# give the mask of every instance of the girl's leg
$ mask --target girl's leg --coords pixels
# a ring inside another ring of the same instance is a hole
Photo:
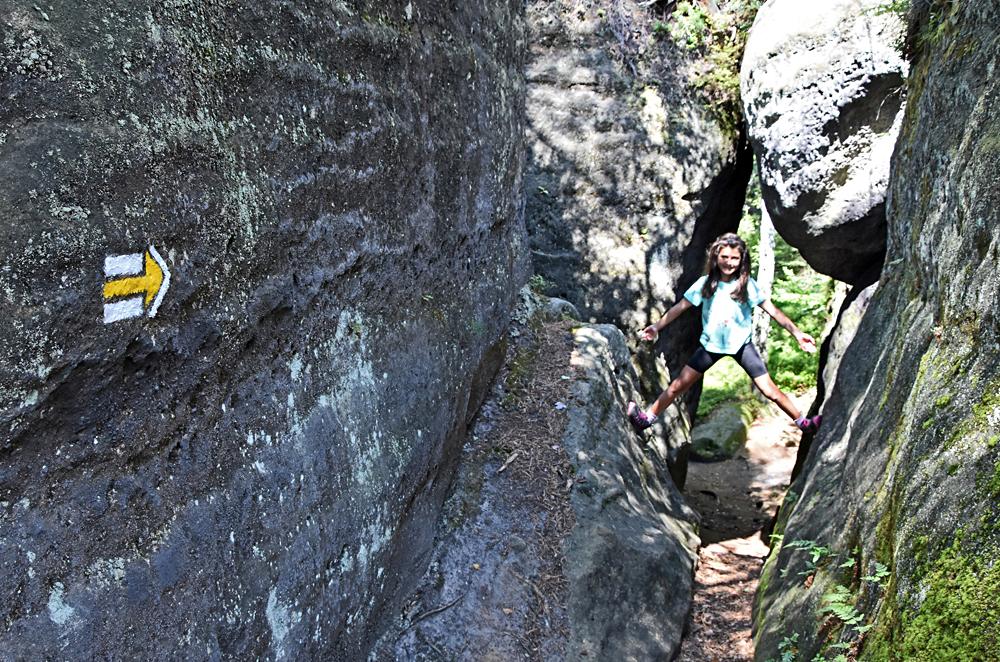
[[[767,372],[753,379],[754,383],[763,395],[775,403],[787,414],[794,420],[799,420],[802,416],[801,412],[784,392],[779,389],[772,379]]]
[[[647,411],[643,411],[636,402],[631,401],[627,404],[626,413],[634,428],[639,432],[649,427],[656,421],[660,414],[664,410],[679,396],[685,392],[702,376],[703,372],[722,356],[711,354],[701,346],[683,368],[680,375],[665,389]]]
[[[697,371],[686,364],[677,378],[673,380],[666,390],[664,390],[648,410],[649,413],[658,416],[679,396],[688,390],[703,374]]]
[[[802,417],[802,413],[787,395],[778,388],[768,373],[762,358],[752,343],[747,343],[734,356],[738,362],[750,376],[754,383],[764,396],[774,402],[788,415],[792,418],[800,430],[816,432],[823,418],[817,415],[808,419]]]

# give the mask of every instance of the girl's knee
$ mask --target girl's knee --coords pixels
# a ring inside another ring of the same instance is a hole
[[[685,392],[690,386],[681,379],[679,378],[672,381],[668,387],[668,392],[675,397]]]

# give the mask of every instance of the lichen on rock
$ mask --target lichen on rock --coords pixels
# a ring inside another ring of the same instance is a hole
[[[518,2],[447,4],[436,0],[254,3],[175,0],[158,3],[6,3],[0,11],[0,181],[0,243],[7,258],[0,272],[0,529],[1,651],[13,658],[359,659],[401,592],[414,581],[466,427],[499,363],[498,343],[527,270],[523,209],[523,23]],[[156,247],[173,276],[156,316],[104,317],[106,264]]]

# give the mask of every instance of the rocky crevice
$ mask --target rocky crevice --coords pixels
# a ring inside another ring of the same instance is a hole
[[[702,62],[665,36],[653,36],[654,13],[647,3],[594,1],[580,4],[561,0],[528,3],[527,119],[526,218],[534,272],[552,284],[545,292],[574,302],[586,321],[615,324],[626,331],[639,330],[663,314],[702,272],[705,247],[719,234],[737,229],[752,165],[752,155],[744,134],[725,129],[696,89],[695,79]],[[643,348],[636,352],[643,395],[653,398],[696,348],[698,319],[692,312],[671,326],[651,353]],[[669,433],[671,463],[682,483],[688,431],[700,388],[696,386],[678,405],[684,413]]]
[[[998,88],[991,73],[1000,59],[1000,43],[991,27],[1000,19],[994,4],[931,5],[931,10],[910,15],[921,45],[908,80],[909,101],[893,159],[888,208],[888,255],[878,288],[843,361],[824,408],[825,422],[792,489],[796,502],[786,504],[780,525],[784,542],[767,563],[757,613],[757,658],[775,657],[781,642],[796,634],[799,654],[808,658],[836,643],[845,643],[859,660],[992,659],[1000,655],[995,634],[1000,621],[993,597],[997,584],[997,480],[1000,376],[995,265],[998,253],[996,171]],[[813,541],[829,550],[822,562],[810,569],[794,541]],[[858,614],[857,627],[822,609],[838,590],[843,603]]]
[[[637,382],[621,332],[613,327],[551,321],[551,309],[545,304],[513,325],[508,361],[466,444],[457,479],[437,529],[438,540],[425,577],[381,645],[379,656],[412,659],[669,659],[677,652],[691,598],[697,516],[684,504],[669,475],[664,441],[654,437],[644,446],[620,415],[626,399],[635,395]]]

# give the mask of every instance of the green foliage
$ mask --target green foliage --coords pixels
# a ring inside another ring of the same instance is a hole
[[[926,597],[915,612],[904,618],[902,641],[898,649],[902,660],[977,660],[1000,659],[1000,639],[996,635],[1000,622],[1000,602],[995,598],[1000,592],[1000,563],[996,562],[996,548],[980,549],[977,553],[963,550],[960,535],[933,563],[920,584],[926,588]]]
[[[793,634],[782,638],[778,645],[778,651],[780,656],[777,660],[770,658],[765,662],[795,662],[798,651],[798,633]]]
[[[703,417],[710,413],[715,407],[724,402],[749,401],[754,399],[749,380],[745,373],[733,359],[727,357],[719,361],[703,376],[703,386],[698,406],[697,417]]]
[[[780,657],[779,662],[794,662],[797,651],[798,633],[793,633],[790,637],[785,637],[780,641],[778,646]]]
[[[689,50],[693,50],[703,47],[709,43],[715,20],[703,6],[695,2],[682,1],[678,3],[676,8],[671,17],[672,21],[666,27],[667,34],[679,45]],[[654,25],[654,35],[657,33]]]
[[[671,24],[658,20],[653,23],[651,31],[654,39],[663,39],[671,37]]]
[[[879,15],[894,14],[904,18],[910,10],[911,0],[888,0],[878,5],[871,10],[874,15]]]
[[[834,281],[812,270],[795,250],[779,237],[776,242],[776,262],[780,267],[777,272],[771,298],[772,302],[795,322],[799,329],[820,341],[829,315],[828,308],[834,292]],[[777,333],[770,334],[768,341],[768,368],[775,382],[782,389],[800,392],[815,387],[819,364],[819,352],[808,354],[802,350],[794,338],[779,328]]]
[[[954,428],[953,433],[945,443],[945,447],[949,448],[960,440],[978,433],[989,433],[996,428],[996,422],[991,418],[995,416],[994,412],[1000,410],[1000,378],[992,380],[985,388],[979,401],[973,405],[970,412],[966,412],[966,418]]]
[[[813,658],[812,662],[849,662],[849,658],[845,655],[841,653],[830,659],[826,658],[823,653],[817,653]],[[839,644],[835,644],[830,647],[833,648],[839,646]]]
[[[875,623],[865,623],[866,615],[857,609],[855,592],[848,587],[838,584],[822,596],[820,613],[835,618],[843,625],[850,628],[853,632],[847,640],[830,644],[827,649],[849,651],[859,644],[858,637],[867,633],[875,627]],[[864,582],[871,583],[883,590],[891,573],[885,565],[876,560],[873,572],[860,578]],[[855,564],[852,558],[838,566],[842,568],[853,568]],[[831,662],[845,658],[843,654],[838,654]]]
[[[682,48],[701,54],[705,64],[693,82],[724,130],[735,134],[742,120],[742,115],[739,91],[739,71],[748,32],[763,0],[732,0],[722,5],[720,10],[710,10],[704,3],[690,0],[683,0],[677,4],[666,25],[661,22],[654,24],[653,32],[654,38],[668,37]]]
[[[535,274],[530,277],[528,281],[528,285],[531,290],[537,294],[545,294],[556,286],[554,282],[550,281],[540,274]]]
[[[945,36],[956,29],[957,13],[962,4],[956,0],[931,0],[926,22],[918,34],[918,40],[923,47],[938,45],[942,42]]]
[[[1000,462],[995,467],[992,476],[985,486],[985,490],[990,498],[994,500],[1000,499]]]
[[[832,590],[823,596],[821,613],[832,615],[846,625],[854,627],[860,631],[868,630],[870,626],[859,625],[864,621],[864,615],[858,611],[854,605],[854,596],[850,589],[837,584]]]
[[[877,561],[875,563],[875,570],[872,574],[863,576],[862,581],[873,583],[884,588],[887,580],[891,573],[885,565]]]
[[[805,569],[798,574],[804,576],[810,575],[815,573],[821,563],[829,556],[831,552],[830,548],[820,545],[814,541],[800,539],[785,543],[784,546],[796,550],[806,551],[809,557],[806,563]],[[786,573],[783,570],[783,577]]]
[[[859,613],[851,602],[853,596],[848,588],[838,585],[837,584],[832,591],[823,596],[823,606],[820,613],[832,615],[846,625],[851,626],[856,626],[863,622],[864,616],[860,612]]]

